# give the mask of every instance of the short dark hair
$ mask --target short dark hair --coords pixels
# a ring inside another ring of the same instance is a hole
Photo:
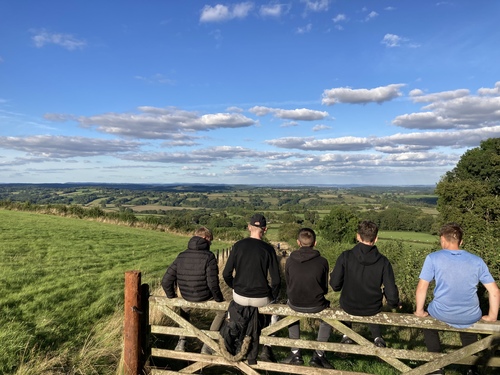
[[[298,240],[301,246],[309,247],[313,247],[316,241],[316,235],[314,231],[312,229],[308,228],[303,228],[299,230],[298,236]]]
[[[211,231],[211,230],[204,226],[199,228],[195,231],[194,235],[197,236],[210,239],[211,242],[213,239],[213,235]]]
[[[359,223],[357,232],[359,235],[362,241],[365,241],[371,243],[375,241],[377,237],[378,233],[378,226],[373,222],[368,220],[364,220]]]
[[[463,229],[456,223],[452,222],[446,224],[442,226],[439,233],[440,237],[444,237],[447,241],[460,244],[462,240],[463,236]]]

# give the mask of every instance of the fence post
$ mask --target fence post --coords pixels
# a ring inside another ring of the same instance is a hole
[[[141,271],[129,271],[125,273],[125,297],[124,326],[124,375],[137,375],[142,373],[142,369],[140,367],[140,357],[141,353],[140,346],[140,325],[141,303],[140,293],[141,279]]]

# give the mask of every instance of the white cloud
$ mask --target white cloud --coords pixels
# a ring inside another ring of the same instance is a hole
[[[268,4],[266,5],[262,5],[259,10],[259,14],[263,17],[280,17],[287,9],[286,5],[282,4]]]
[[[366,16],[365,21],[369,21],[377,17],[378,15],[378,13],[374,11],[372,11]]]
[[[200,22],[220,22],[230,20],[237,18],[246,18],[253,7],[253,3],[249,2],[243,2],[241,3],[233,4],[229,6],[218,4],[214,6],[205,5],[201,12]]]
[[[415,89],[410,92],[410,96],[414,102],[427,102],[444,101],[462,97],[466,96],[470,93],[468,89],[462,89],[451,91],[447,91],[431,94],[425,95],[422,90]]]
[[[463,89],[451,91],[447,91],[425,95],[422,91],[417,89],[410,92],[411,99],[415,102],[429,102],[431,103],[423,107],[421,112],[399,115],[391,122],[397,126],[410,129],[467,129],[496,126],[500,124],[500,95],[494,96],[500,85],[497,83],[493,89],[485,88],[478,89],[479,96],[474,96],[469,94],[469,90]]]
[[[335,23],[342,22],[347,20],[347,18],[345,14],[339,14],[337,15],[331,20]]]
[[[386,34],[381,42],[383,44],[384,44],[388,47],[399,47],[402,42],[406,41],[406,39],[394,34],[388,34],[390,33]]]
[[[32,39],[34,43],[37,48],[41,48],[48,44],[52,44],[60,46],[70,51],[86,47],[87,43],[84,39],[78,39],[71,34],[51,33],[44,29],[39,30],[30,30],[33,34]]]
[[[143,162],[173,163],[178,164],[214,163],[234,159],[263,160],[262,159],[274,160],[277,158],[290,157],[285,154],[277,152],[268,152],[258,151],[238,146],[215,146],[215,147],[193,150],[189,152],[167,152],[147,153],[143,152],[139,153],[130,153],[119,156],[125,160],[131,160]]]
[[[496,83],[494,88],[481,88],[478,90],[478,94],[482,96],[490,96],[488,95],[495,96],[499,96],[500,94],[500,81],[496,82]]]
[[[0,148],[8,149],[26,152],[28,155],[47,158],[62,158],[87,157],[127,152],[133,151],[138,149],[141,143],[132,141],[109,140],[81,137],[55,136],[47,136],[37,135],[39,136],[21,137],[0,137]]]
[[[430,150],[436,148],[444,147],[461,148],[465,148],[478,145],[481,141],[490,138],[500,136],[500,125],[487,128],[466,130],[435,132],[427,132],[404,134],[396,134],[384,137],[347,137],[316,139],[311,137],[289,137],[267,140],[266,143],[279,148],[292,149],[297,149],[307,151],[342,151],[346,152],[375,150],[380,152],[393,154],[399,152]]]
[[[295,121],[287,121],[289,122],[285,122],[280,125],[280,127],[293,127],[298,126],[298,123]]]
[[[301,27],[298,27],[296,31],[297,34],[302,34],[309,33],[312,29],[312,24],[310,23],[305,26]]]
[[[82,127],[89,128],[95,127],[100,132],[119,136],[139,138],[140,139],[177,139],[185,136],[185,132],[205,131],[223,128],[238,128],[251,126],[256,124],[255,121],[239,113],[219,113],[199,115],[197,112],[191,112],[174,108],[162,108],[146,106],[138,107],[139,113],[108,113],[90,116],[79,116],[81,117],[53,114],[47,114],[45,119],[58,119],[65,116],[70,117],[79,122]]]
[[[306,9],[306,11],[310,11],[319,12],[327,11],[329,7],[330,0],[319,0],[315,1],[311,0],[301,0],[302,3],[305,3]]]
[[[372,89],[352,89],[348,87],[335,88],[327,90],[324,90],[323,95],[322,104],[331,105],[338,103],[364,104],[372,102],[381,103],[387,101],[389,101],[402,95],[400,89],[406,85],[402,84],[391,84],[391,85],[379,87]]]
[[[277,118],[284,119],[300,121],[311,121],[320,120],[325,118],[329,116],[328,112],[324,111],[319,111],[307,109],[305,108],[289,110],[259,106],[256,106],[249,109],[249,112],[253,113],[258,116],[264,116],[271,113]]]
[[[150,77],[146,77],[138,75],[134,77],[134,78],[145,82],[151,84],[160,84],[171,85],[175,84],[175,81],[164,76],[163,74],[157,73]]]
[[[326,125],[320,124],[321,125],[317,125],[312,128],[313,131],[315,132],[324,130],[328,130],[332,128],[331,127]]]

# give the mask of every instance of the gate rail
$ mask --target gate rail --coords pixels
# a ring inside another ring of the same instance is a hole
[[[260,338],[260,343],[283,347],[296,347],[305,349],[320,350],[377,357],[389,364],[402,373],[409,375],[423,375],[451,364],[471,365],[475,364],[491,367],[500,367],[500,359],[495,352],[500,348],[500,322],[491,323],[481,321],[466,329],[457,329],[430,317],[422,318],[409,314],[382,312],[374,316],[364,317],[350,315],[340,309],[329,308],[317,313],[299,313],[292,310],[287,305],[274,304],[259,308],[260,313],[281,316],[278,322],[263,329]],[[193,373],[206,366],[219,365],[237,368],[245,374],[257,375],[259,370],[296,374],[336,374],[367,375],[363,373],[337,370],[331,370],[258,361],[257,365],[249,365],[245,362],[231,362],[223,357],[218,344],[219,335],[217,331],[201,330],[181,317],[175,310],[181,307],[214,311],[224,311],[228,308],[229,302],[220,303],[213,301],[197,303],[189,302],[179,298],[169,299],[164,296],[149,296],[146,289],[142,284],[142,308],[138,308],[136,304],[124,308],[141,316],[143,321],[139,336],[135,341],[139,345],[143,345],[139,351],[142,360],[137,360],[138,367],[127,372],[127,363],[124,367],[126,374],[140,374],[144,372],[145,365],[149,356],[189,361],[191,364],[179,371],[151,368],[149,372],[153,375],[162,375],[182,373]],[[373,343],[341,323],[343,321],[358,323],[370,323],[408,328],[431,329],[446,331],[481,333],[484,337],[475,343],[464,348],[450,349],[445,353],[434,353],[418,350],[383,348],[376,347]],[[302,318],[322,319],[340,332],[349,336],[357,345],[328,342],[320,342],[301,339],[295,340],[271,335]],[[148,347],[146,336],[150,333],[157,335],[165,335],[195,337],[213,349],[214,353],[210,355]],[[151,325],[147,316],[148,302],[176,323],[179,327]],[[425,362],[413,369],[401,360]],[[127,341],[125,336],[125,355],[127,352]],[[133,282],[134,288],[139,283]]]

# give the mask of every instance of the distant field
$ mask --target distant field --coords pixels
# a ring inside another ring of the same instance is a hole
[[[378,235],[380,239],[389,239],[398,240],[419,242],[432,244],[437,242],[439,240],[437,236],[425,233],[394,231],[380,231]]]

